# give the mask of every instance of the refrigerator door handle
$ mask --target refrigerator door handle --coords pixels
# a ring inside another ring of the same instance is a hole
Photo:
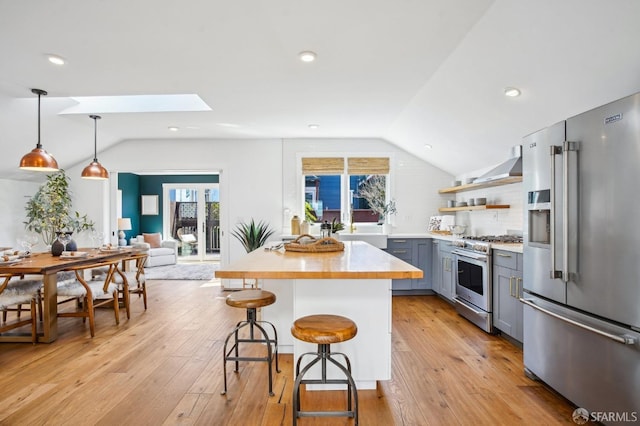
[[[550,249],[551,263],[550,278],[554,279],[558,278],[562,278],[562,271],[557,268],[556,261],[556,247],[555,240],[556,242],[555,223],[555,195],[556,181],[555,177],[556,173],[556,155],[562,155],[562,146],[551,145],[550,148],[550,215],[551,218],[550,223]]]
[[[576,279],[576,275],[571,270],[570,257],[570,247],[571,243],[570,236],[570,227],[573,223],[570,215],[572,211],[570,204],[574,199],[577,194],[578,188],[578,176],[575,169],[577,162],[573,163],[574,168],[571,168],[570,158],[576,156],[579,149],[579,143],[571,141],[564,141],[562,148],[564,152],[563,159],[563,168],[562,219],[563,223],[562,238],[562,278],[563,282],[567,283]],[[576,205],[573,209],[578,209]]]
[[[560,320],[596,334],[600,335],[619,343],[627,345],[635,345],[637,340],[633,337],[613,334],[582,323],[541,307],[532,300],[528,299],[520,298],[520,301],[524,304],[530,306],[530,307],[546,314]]]

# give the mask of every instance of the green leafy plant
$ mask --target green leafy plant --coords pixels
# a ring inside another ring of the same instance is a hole
[[[274,232],[267,223],[261,221],[257,223],[252,219],[248,224],[240,223],[236,225],[236,229],[232,231],[232,235],[240,241],[247,252],[248,253],[253,251],[264,245],[268,239]]]
[[[311,224],[315,223],[318,219],[316,213],[311,204],[307,201],[305,201],[305,221]]]
[[[57,172],[47,176],[47,181],[41,186],[33,197],[27,202],[25,207],[27,219],[24,223],[27,230],[40,234],[45,245],[51,245],[57,237],[56,232],[68,231],[77,232],[94,229],[94,223],[88,217],[77,212],[71,212],[72,202],[72,195],[69,190],[69,179],[62,169]]]
[[[339,221],[335,218],[333,218],[331,224],[331,233],[335,233],[341,231],[345,229],[345,224]]]

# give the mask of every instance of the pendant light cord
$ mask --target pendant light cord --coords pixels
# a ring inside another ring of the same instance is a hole
[[[42,147],[41,142],[41,130],[40,132],[41,126],[41,111],[40,113],[41,107],[41,95],[42,94],[38,93],[38,133],[37,144],[36,148],[39,149],[43,148]]]
[[[96,115],[90,115],[90,116],[94,121],[94,160],[92,160],[96,163],[98,162],[97,157],[97,120],[101,118],[100,116]]]

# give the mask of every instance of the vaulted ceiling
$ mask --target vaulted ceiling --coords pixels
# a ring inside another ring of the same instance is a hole
[[[211,107],[211,111],[187,112],[109,113],[96,110],[103,118],[98,124],[99,152],[117,143],[138,139],[210,139],[214,145],[217,138],[327,138],[380,137],[455,175],[500,163],[523,136],[545,126],[640,90],[640,2],[633,0],[255,0],[231,1],[209,0],[50,0],[28,1],[0,0],[0,178],[28,178],[29,173],[17,169],[20,157],[34,147],[37,139],[37,99],[30,88],[44,89],[50,94],[42,99],[42,143],[64,169],[93,158],[93,121],[85,114],[60,114],[77,103],[73,97],[86,96],[196,94]],[[306,49],[317,53],[316,62],[302,63],[297,56]],[[68,60],[63,67],[49,64],[45,54],[56,54]],[[503,96],[506,86],[517,86],[523,94],[515,99]]]

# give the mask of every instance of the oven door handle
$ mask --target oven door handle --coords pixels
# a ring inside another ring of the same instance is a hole
[[[487,256],[479,254],[474,254],[457,250],[452,250],[452,253],[460,256],[476,260],[487,261]]]

